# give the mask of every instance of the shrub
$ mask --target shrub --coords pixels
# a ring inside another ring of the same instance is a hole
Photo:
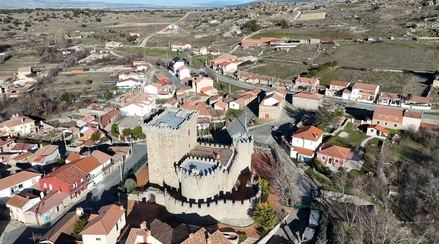
[[[130,193],[134,191],[137,185],[136,181],[134,179],[130,178],[129,178],[125,181],[124,186],[126,190],[128,194],[129,193]]]
[[[267,198],[270,192],[270,185],[269,181],[261,178],[257,180],[259,181],[258,182],[261,189],[262,198],[265,199]]]
[[[77,241],[81,241],[82,239],[82,237],[80,233],[82,232],[88,221],[86,216],[82,216],[84,217],[79,218],[77,222],[75,223],[74,228],[72,234],[72,235]]]
[[[243,25],[243,29],[246,30],[253,32],[257,31],[261,28],[257,22],[255,21],[257,20],[251,20],[247,22]]]
[[[275,226],[277,222],[277,218],[274,210],[272,206],[268,203],[264,202],[265,203],[258,203],[252,214],[253,219],[257,225],[261,236],[265,236],[268,232],[271,229]]]

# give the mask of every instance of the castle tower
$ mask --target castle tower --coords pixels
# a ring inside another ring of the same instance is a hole
[[[175,188],[179,188],[179,182],[173,163],[178,161],[192,149],[197,145],[197,129],[196,125],[198,116],[197,112],[175,108],[169,108],[155,117],[148,123],[144,127],[144,131],[146,135],[148,163],[149,167],[149,180],[151,184],[155,184],[161,186],[165,183],[170,186]]]

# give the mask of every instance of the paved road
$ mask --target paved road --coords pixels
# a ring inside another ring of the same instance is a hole
[[[240,87],[246,89],[253,89],[257,87],[251,84],[242,82],[239,81],[222,75],[216,72],[212,69],[209,67],[204,67],[204,71],[205,69],[206,73],[211,72],[215,73],[215,76],[217,76],[219,80],[232,85]],[[258,87],[261,89],[265,91],[266,91],[269,89],[265,87]]]
[[[147,42],[153,37],[157,34],[161,32],[166,30],[168,28],[169,24],[168,26],[167,26],[161,30],[150,35],[144,38],[139,46],[140,47],[145,47]],[[185,13],[187,14],[175,22],[169,25],[176,25],[177,24],[187,18],[191,13],[192,12],[187,12],[189,13]]]

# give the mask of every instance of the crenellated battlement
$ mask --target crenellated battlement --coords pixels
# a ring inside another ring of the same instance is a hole
[[[153,116],[151,120],[144,126],[147,128],[153,130],[165,130],[177,132],[185,123],[193,118],[197,116],[197,111],[178,109],[180,108],[167,108],[166,110]]]

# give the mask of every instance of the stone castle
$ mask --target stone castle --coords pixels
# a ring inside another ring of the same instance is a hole
[[[217,144],[210,141],[200,142],[197,138],[197,129],[196,125],[198,116],[196,111],[168,108],[143,126],[144,131],[147,136],[147,147],[150,187],[140,195],[130,197],[144,200],[154,198],[155,202],[164,206],[171,213],[181,217],[181,219],[202,224],[206,224],[211,221],[216,221],[236,226],[246,226],[252,224],[253,220],[249,215],[249,211],[260,198],[260,191],[250,172],[251,156],[253,152],[253,141],[250,135],[239,135],[234,137],[230,145]]]

